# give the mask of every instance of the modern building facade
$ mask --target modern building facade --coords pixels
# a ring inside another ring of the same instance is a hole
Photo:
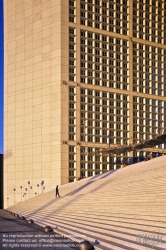
[[[47,191],[53,188],[58,184],[64,184],[76,180],[81,176],[92,176],[113,169],[119,168],[122,162],[129,155],[100,155],[100,148],[108,148],[108,144],[126,144],[151,138],[164,131],[166,123],[166,3],[162,0],[141,0],[137,1],[125,0],[32,0],[4,0],[5,52],[5,136],[4,146],[5,150],[4,161],[4,194],[5,206],[27,199],[41,192]]]

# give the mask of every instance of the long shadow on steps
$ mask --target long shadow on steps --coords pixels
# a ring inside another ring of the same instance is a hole
[[[97,180],[92,180],[94,181],[91,181],[76,189],[72,191],[68,194],[66,194],[71,196],[77,193],[85,188],[90,185]]]
[[[101,246],[99,245],[100,248],[102,246],[102,242],[107,242],[105,243],[110,244],[110,248],[110,249],[114,249],[112,248],[111,247],[115,246],[114,250],[116,249],[116,245],[118,247],[120,247],[125,250],[136,250],[136,248],[134,247],[129,247],[128,245],[126,249],[126,244],[129,243],[136,244],[136,240],[132,240],[110,234],[105,233],[104,235],[107,236],[107,239],[103,239],[101,233],[101,236],[94,236],[92,235],[97,233],[96,232],[95,228],[93,229],[87,230],[87,232],[85,236],[85,239],[90,236],[92,238],[93,236],[94,240],[96,237],[98,241],[101,242]],[[74,234],[78,234],[79,232],[81,235],[81,231],[78,230],[83,228],[80,226],[73,228],[72,230],[71,228],[71,232]],[[68,230],[69,230],[69,225],[63,225],[63,229]],[[125,241],[123,242],[125,243],[116,243],[115,240]],[[109,239],[111,240],[108,240]]]
[[[116,172],[118,169],[111,171],[106,174],[101,176],[99,179],[101,179],[105,178],[110,175]]]
[[[95,182],[103,178],[107,178],[105,177],[109,176],[117,171],[118,170],[113,170],[115,171],[110,171],[103,176],[97,179],[98,180],[93,180],[93,179],[92,177],[91,181],[76,189],[72,191],[68,194],[66,195],[72,195],[77,193],[82,190],[86,187],[93,183],[94,182]],[[93,189],[96,190],[96,189],[97,188]]]
[[[109,236],[106,238],[110,239],[109,238],[121,239],[121,238],[125,241],[132,243],[136,242],[138,232],[133,233],[134,228],[130,228],[128,229],[132,232],[125,232],[123,229],[122,231],[114,229],[104,229],[103,225],[102,227],[101,224],[102,223],[97,223],[96,227],[95,225],[91,226],[91,223],[89,226],[87,230],[87,233],[90,232],[97,233],[101,235],[102,238],[102,235]],[[74,230],[78,230],[78,232],[82,232],[79,230],[84,229],[86,230],[86,228],[87,224],[80,220],[80,222],[72,221],[72,228],[71,231]],[[160,234],[160,232],[155,230],[150,231],[146,229],[144,230],[138,230],[137,228],[137,231],[142,231],[146,236],[148,235],[152,237],[153,233]],[[63,225],[64,226],[60,225],[64,228],[68,229],[68,225],[69,227],[71,225],[70,222],[72,220],[65,220],[67,219],[63,220]],[[62,220],[60,219],[57,220],[59,221],[55,220],[56,224],[61,223]],[[163,237],[162,242],[162,244],[166,245],[166,241]],[[131,236],[130,240],[126,237],[124,236]],[[99,229],[103,229],[103,232],[99,232]],[[162,234],[164,238],[166,234],[162,233]],[[119,235],[115,235],[114,233],[118,233]],[[96,236],[98,239],[99,241],[99,237],[101,236]],[[53,217],[52,219],[52,223],[54,221]],[[122,229],[124,227],[118,227]],[[135,238],[135,241],[133,241],[133,238]],[[120,236],[120,233],[121,234],[123,235]],[[104,238],[103,240],[105,241]]]
[[[117,171],[119,169],[115,170],[112,170],[103,174],[101,174],[100,178],[99,175],[94,175],[96,176],[91,177],[91,181],[92,180],[97,178],[97,180],[104,178],[113,173]]]
[[[57,211],[58,210],[62,211],[62,210],[68,206],[70,206],[70,204],[75,202],[79,199],[82,199],[82,197],[80,197],[76,196],[78,197],[73,197],[73,199],[69,201],[66,201],[66,204],[63,203],[61,206],[54,210],[50,213],[49,212],[48,216]],[[39,208],[33,212],[29,214],[28,215],[27,213],[28,217],[33,216],[42,210],[51,205],[56,201],[54,200],[51,201]],[[78,192],[77,189],[72,192],[78,193],[87,186],[92,184],[96,181],[91,181],[89,185],[89,183],[84,184],[82,187],[78,188]],[[109,180],[103,183],[99,184],[97,188],[95,186],[95,188],[91,190],[92,191],[90,192],[95,191],[106,185],[107,185],[108,181],[109,182],[111,181]],[[105,178],[116,172],[117,170],[113,171],[110,171]],[[63,197],[60,198],[60,200],[67,196],[71,194],[71,192],[69,193]],[[58,199],[59,201],[59,198]]]
[[[118,169],[117,170],[111,171],[110,171],[106,174],[103,176],[102,176],[96,180],[94,181],[90,181],[93,183],[104,178],[106,178],[111,175],[115,173]],[[102,187],[105,187],[103,186],[108,185],[106,184],[110,182],[110,181],[109,179],[106,183],[105,181],[103,185],[103,183],[98,185],[98,187],[95,186],[93,189],[91,189],[89,193],[90,193],[94,191],[96,191]],[[80,187],[79,189],[78,187],[78,192],[81,191],[82,187]],[[86,188],[87,183],[85,186]]]
[[[138,218],[128,218],[120,216],[107,216],[107,218],[106,223],[103,218],[102,221],[98,222],[92,220],[96,218],[93,213],[92,216],[88,217],[87,216],[85,221],[85,215],[79,214],[77,214],[76,218],[79,218],[81,222],[82,223],[87,222],[87,218],[89,223],[90,222],[98,224],[107,226],[112,225],[114,225],[115,226],[114,222],[116,223],[122,222],[125,226],[120,225],[120,227],[117,223],[116,225],[116,227],[132,229],[132,226],[145,227],[146,227],[146,230],[148,232],[149,229],[147,229],[148,228],[152,228],[152,226],[155,230],[162,229],[166,230],[166,226],[156,225],[149,225],[149,222],[154,222],[154,220],[150,220],[145,218],[144,219]],[[71,217],[65,214],[65,219],[71,220]],[[60,217],[58,218],[63,217],[62,214],[56,214]],[[159,221],[157,222],[161,223],[164,221]],[[165,235],[166,235],[166,233],[162,233]],[[136,230],[140,230],[142,229],[138,229]],[[132,221],[136,220],[135,221],[135,222]],[[126,220],[127,218],[127,222]],[[103,226],[102,228],[104,228]],[[144,229],[143,231],[145,231]]]

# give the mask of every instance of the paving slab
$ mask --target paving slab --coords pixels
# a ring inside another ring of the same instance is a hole
[[[71,241],[71,240],[64,237],[53,232],[47,233],[45,233],[43,228],[40,226],[34,223],[32,224],[28,224],[27,220],[22,220],[18,217],[16,217],[7,212],[6,210],[0,209],[0,250],[11,250],[9,249],[18,250],[37,250],[41,249],[54,250],[78,250],[79,248],[78,243]]]

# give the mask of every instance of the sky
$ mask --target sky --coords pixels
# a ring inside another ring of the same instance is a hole
[[[3,95],[4,97],[3,93],[4,79],[3,81],[4,75],[4,69],[3,62],[4,54],[3,50],[4,46],[4,41],[3,36],[4,38],[3,31],[3,0],[0,0],[0,153],[1,153],[5,152],[3,150]]]

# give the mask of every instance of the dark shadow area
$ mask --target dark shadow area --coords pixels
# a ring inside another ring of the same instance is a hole
[[[5,210],[0,210],[0,225],[1,223],[0,232],[0,249],[7,250],[11,249],[20,250],[34,250],[45,249],[50,250],[57,249],[61,250],[68,249],[78,250],[78,246],[77,248],[78,243],[73,241],[62,235],[60,235],[54,232],[45,232],[44,228],[35,223],[31,224],[28,224],[27,220],[22,221],[14,216],[10,214]],[[68,247],[68,244],[72,244],[73,247],[71,248]],[[59,247],[56,247],[56,244],[59,244]]]
[[[0,154],[0,209],[3,209],[3,154]]]

